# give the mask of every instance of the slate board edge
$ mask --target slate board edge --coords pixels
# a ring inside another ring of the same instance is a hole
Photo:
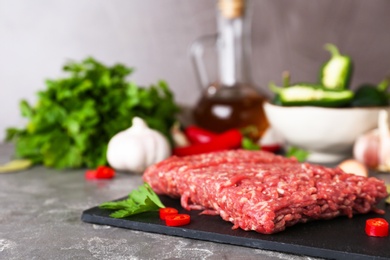
[[[100,209],[98,207],[94,207],[82,212],[81,221],[88,223],[106,225],[134,230],[188,238],[200,240],[234,245],[273,251],[288,253],[297,255],[301,255],[324,258],[335,259],[367,260],[370,259],[385,260],[390,258],[376,257],[348,252],[337,251],[328,249],[292,244],[241,237],[230,236],[225,234],[221,234],[197,230],[186,229],[185,227],[170,227],[152,223],[148,223],[126,220],[128,219],[117,219],[96,214],[93,212]]]

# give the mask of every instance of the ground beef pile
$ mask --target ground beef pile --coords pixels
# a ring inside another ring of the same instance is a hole
[[[219,215],[225,220],[234,223],[233,228],[240,228],[246,230],[253,230],[261,233],[268,234],[279,232],[292,225],[318,219],[329,219],[342,215],[350,217],[357,213],[366,213],[370,211],[381,212],[374,207],[379,201],[387,196],[386,188],[384,182],[376,178],[368,178],[345,173],[341,170],[305,163],[300,163],[295,160],[261,151],[234,150],[183,157],[172,157],[148,168],[143,175],[144,181],[150,184],[156,193],[168,195],[172,197],[181,198],[181,204],[186,209],[203,210],[202,214],[210,214]]]

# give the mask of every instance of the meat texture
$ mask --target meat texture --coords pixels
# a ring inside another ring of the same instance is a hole
[[[184,157],[171,157],[148,168],[143,175],[144,181],[150,184],[156,193],[163,194],[176,198],[181,198],[181,204],[185,209],[203,210],[201,214],[212,214],[219,215],[225,220],[234,223],[233,228],[240,228],[244,230],[252,230],[265,234],[270,234],[279,232],[292,225],[318,219],[329,219],[342,215],[350,217],[357,213],[366,213],[372,211],[380,212],[375,206],[379,201],[387,196],[386,188],[384,182],[376,178],[369,178],[345,173],[340,169],[327,168],[323,166],[297,162],[296,160],[261,151],[232,150]]]

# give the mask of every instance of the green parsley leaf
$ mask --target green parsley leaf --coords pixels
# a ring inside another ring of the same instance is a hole
[[[99,207],[103,209],[116,210],[112,213],[109,215],[114,218],[122,218],[145,212],[156,211],[160,208],[164,208],[165,207],[160,200],[158,196],[147,183],[145,183],[137,189],[132,191],[129,195],[127,199],[119,201],[115,201],[107,202],[100,204]]]
[[[253,141],[251,139],[247,137],[243,137],[242,139],[242,143],[241,145],[243,149],[248,150],[260,150],[260,146]]]
[[[46,166],[60,169],[67,168],[95,168],[100,165],[107,165],[106,152],[108,142],[115,134],[131,126],[133,117],[140,117],[152,128],[162,133],[172,142],[170,130],[176,120],[176,116],[179,111],[167,83],[163,81],[149,87],[138,86],[135,82],[128,82],[127,77],[133,72],[133,68],[129,68],[122,64],[107,66],[92,58],[87,58],[80,62],[69,61],[63,68],[66,77],[45,80],[46,89],[38,92],[37,104],[31,105],[23,99],[20,103],[21,115],[29,120],[24,129],[11,128],[7,129],[6,141],[13,141],[15,145],[15,154],[17,158],[29,159],[35,164],[42,164]]]
[[[299,162],[303,162],[308,158],[309,154],[309,152],[303,149],[297,147],[291,146],[290,146],[287,151],[286,153],[286,157],[295,157]]]

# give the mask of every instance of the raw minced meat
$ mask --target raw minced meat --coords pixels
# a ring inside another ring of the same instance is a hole
[[[194,209],[203,210],[202,214],[210,214],[219,215],[225,220],[233,223],[233,228],[240,228],[246,230],[252,230],[266,234],[276,233],[283,230],[288,226],[314,219],[329,219],[342,215],[350,217],[357,213],[366,213],[370,211],[381,212],[374,207],[379,201],[387,196],[386,188],[384,182],[376,178],[370,178],[348,174],[337,168],[327,168],[323,166],[297,162],[295,159],[287,158],[262,151],[231,150],[183,157],[171,157],[148,168],[143,175],[144,181],[150,184],[156,193],[162,194],[181,199],[182,206],[188,210]]]

